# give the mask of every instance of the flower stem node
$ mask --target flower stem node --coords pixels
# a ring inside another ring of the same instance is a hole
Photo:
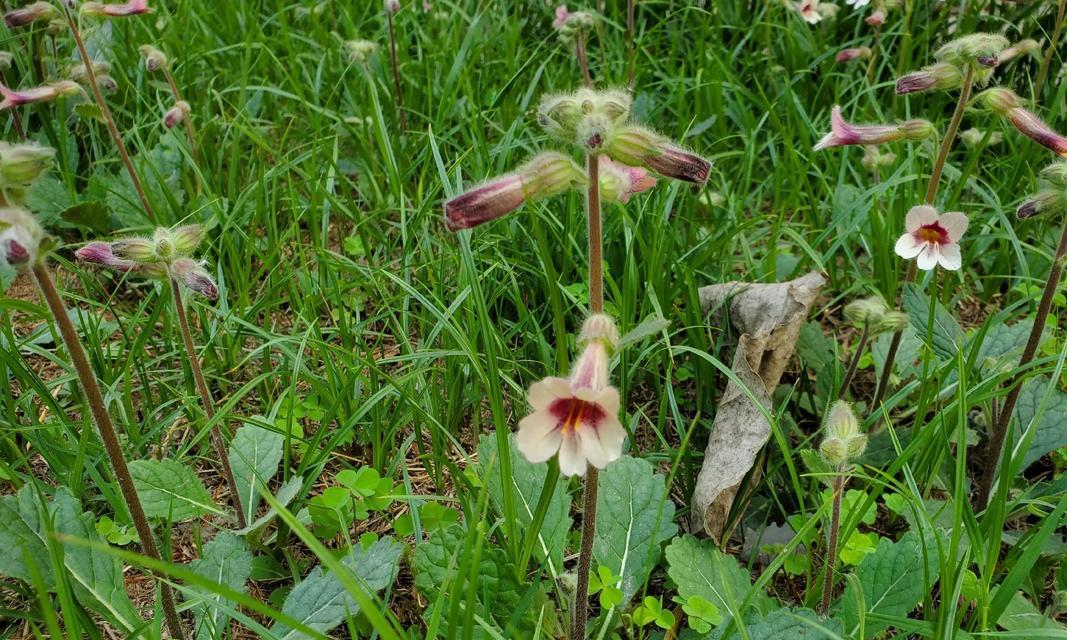
[[[571,94],[549,95],[541,100],[538,110],[538,122],[551,136],[565,143],[576,144],[584,148],[600,146],[600,140],[592,140],[598,137],[602,140],[616,127],[624,123],[629,118],[631,109],[631,98],[626,92],[614,90],[597,91],[589,88],[583,88]]]
[[[610,352],[614,350],[620,338],[620,333],[614,319],[608,314],[600,313],[589,316],[584,323],[578,338],[578,345],[584,348],[590,343],[595,341],[604,344]]]

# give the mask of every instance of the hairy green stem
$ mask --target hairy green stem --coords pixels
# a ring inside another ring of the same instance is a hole
[[[820,607],[820,613],[826,616],[832,596],[834,581],[834,572],[836,561],[840,523],[841,506],[845,477],[840,471],[834,480],[833,489],[831,519],[825,562],[825,571],[822,597]]]
[[[66,3],[61,3],[64,7],[64,11],[73,37],[86,72],[88,83],[95,99],[110,135],[117,148],[122,161],[145,211],[147,217],[151,223],[156,224],[157,220],[142,183],[132,163],[131,158],[115,122],[114,118],[99,88],[89,55],[86,48],[78,25]]]
[[[968,66],[960,92],[955,110],[938,152],[924,200],[927,205],[932,205],[935,200],[947,158],[954,142],[972,90],[974,78],[973,69]],[[902,339],[903,328],[894,333],[875,395],[871,406],[876,410],[884,397],[888,387],[896,356]],[[914,282],[917,275],[916,261],[911,261],[904,282],[906,284]]]
[[[587,465],[583,499],[581,541],[578,565],[578,572],[571,640],[585,640],[588,611],[588,591],[592,560],[592,550],[596,519],[599,470],[591,465]],[[587,174],[589,186],[587,192],[589,308],[591,314],[603,313],[603,293],[601,207],[599,185],[599,164],[597,150],[587,151]]]
[[[1020,371],[1011,379],[1011,389],[997,417],[986,451],[985,462],[974,506],[976,511],[982,509],[988,503],[1011,417],[1020,394],[1026,371]],[[1029,337],[1019,361],[1018,369],[1024,369],[1033,360],[1041,341],[1053,300],[1058,289],[1062,274],[1064,257],[1067,253],[1067,221],[1065,221],[1058,247],[1049,271],[1042,297],[1039,304]]]
[[[1048,45],[1040,67],[1037,80],[1034,87],[1033,98],[1035,102],[1039,100],[1048,76],[1053,56],[1055,52],[1064,27],[1065,17],[1067,17],[1067,0],[1060,0],[1058,6],[1057,16],[1052,36]]]
[[[44,262],[39,260],[33,267],[32,272],[52,315],[71,360],[121,491],[139,537],[143,553],[152,559],[162,560],[148,521],[139,498],[120,443],[118,435],[87,357],[64,303]],[[185,633],[176,609],[172,590],[163,580],[163,575],[154,571],[161,588],[161,602],[165,619],[171,635],[177,638],[185,638]]]
[[[211,422],[215,416],[214,403],[202,371],[178,283],[174,277],[170,275],[170,287],[187,358],[207,421]],[[218,423],[211,427],[210,438],[226,482],[230,491],[232,500],[237,516],[239,527],[243,529],[247,522],[240,494],[228,458],[225,439],[222,433],[222,428]]]

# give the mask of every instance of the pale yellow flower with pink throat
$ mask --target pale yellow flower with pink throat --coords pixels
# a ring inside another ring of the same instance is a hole
[[[964,214],[956,212],[939,213],[934,207],[926,205],[912,207],[906,217],[906,231],[898,240],[895,247],[896,254],[906,259],[917,259],[917,267],[924,270],[930,270],[939,265],[946,270],[959,270],[963,264],[959,243],[968,226],[968,219]]]

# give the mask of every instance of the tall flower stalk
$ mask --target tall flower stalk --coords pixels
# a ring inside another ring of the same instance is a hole
[[[47,266],[47,256],[55,244],[29,212],[17,205],[19,191],[5,189],[0,200],[0,258],[9,264],[30,271],[44,299],[70,358],[81,389],[88,405],[125,503],[134,525],[144,555],[155,560],[163,560],[140,500],[121,445],[117,430],[111,417],[99,386],[62,297]],[[160,586],[160,596],[165,622],[172,636],[176,638],[185,638],[185,633],[176,609],[174,595],[161,573],[154,571]],[[21,167],[27,188],[47,168],[47,164],[38,162],[34,171],[26,171],[26,166]],[[0,158],[0,168],[11,169],[4,161]]]
[[[190,367],[207,423],[215,422],[215,405],[201,368],[181,291],[186,289],[212,300],[217,298],[217,285],[201,264],[190,257],[199,245],[203,234],[199,225],[186,225],[172,229],[158,228],[152,238],[125,238],[110,243],[92,242],[77,250],[76,255],[80,260],[99,265],[124,273],[145,276],[165,281],[170,288],[187,361]],[[223,436],[223,427],[216,423],[211,426],[210,439],[223,475],[231,495],[240,528],[246,527],[246,517],[227,454],[226,441],[229,435]]]
[[[858,421],[850,405],[846,402],[839,400],[833,404],[827,416],[824,427],[825,436],[820,446],[820,453],[827,464],[831,467],[833,478],[831,485],[832,492],[831,518],[829,528],[824,570],[824,577],[820,611],[825,616],[828,612],[835,582],[834,575],[839,539],[841,506],[845,485],[851,470],[851,461],[859,458],[866,449],[867,437],[860,432]]]

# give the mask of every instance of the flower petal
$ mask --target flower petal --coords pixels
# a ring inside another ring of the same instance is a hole
[[[559,451],[559,462],[561,474],[566,477],[575,476],[584,476],[587,466],[586,459],[573,432],[563,436],[561,445]]]
[[[930,270],[934,268],[938,261],[938,257],[940,253],[938,245],[927,243],[918,255],[917,262],[918,268],[924,270]]]
[[[948,270],[957,270],[961,268],[962,264],[961,250],[958,244],[953,243],[941,246],[938,256],[938,264]]]
[[[587,461],[592,465],[598,468],[604,468],[611,460],[609,452],[600,438],[599,432],[597,428],[589,425],[584,425],[575,431],[575,436],[580,450]]]
[[[554,416],[548,411],[538,411],[522,419],[519,423],[516,438],[517,448],[527,460],[533,463],[545,462],[555,454],[560,448],[563,437]]]
[[[612,416],[604,421],[598,428],[598,435],[602,446],[607,455],[607,462],[612,462],[618,459],[622,453],[623,444],[627,436],[627,432],[618,419]]]
[[[940,216],[940,223],[947,233],[949,238],[949,242],[954,243],[958,242],[967,229],[969,224],[969,220],[965,214],[957,212],[946,212]]]
[[[535,411],[541,411],[547,408],[552,401],[557,399],[570,397],[571,394],[569,384],[566,379],[555,377],[547,377],[540,381],[532,384],[528,392],[528,399],[531,406]]]
[[[918,230],[921,226],[932,223],[938,220],[938,213],[936,208],[928,205],[919,205],[911,208],[906,216],[905,225],[907,231],[912,232]]]
[[[915,258],[922,250],[925,244],[917,240],[911,232],[902,235],[898,240],[895,246],[895,252],[901,257],[907,259]]]

